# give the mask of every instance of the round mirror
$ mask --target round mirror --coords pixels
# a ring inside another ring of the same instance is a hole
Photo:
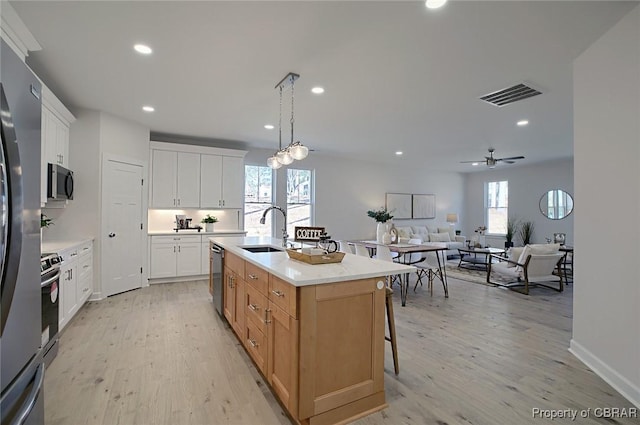
[[[569,193],[559,189],[554,189],[544,193],[540,200],[539,205],[542,214],[548,218],[554,220],[559,220],[568,216],[573,211],[573,199]]]

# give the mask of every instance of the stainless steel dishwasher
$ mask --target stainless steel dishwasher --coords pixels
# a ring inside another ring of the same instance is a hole
[[[224,248],[213,243],[211,247],[210,266],[212,273],[212,294],[214,306],[220,316],[223,316],[223,308],[224,286],[222,282],[223,280],[224,258]]]

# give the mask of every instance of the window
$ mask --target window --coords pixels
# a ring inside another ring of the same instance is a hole
[[[492,234],[498,234],[502,235],[506,234],[507,223],[508,219],[508,181],[500,181],[496,182],[485,182],[486,216],[487,229],[485,233]]]
[[[265,209],[272,205],[273,181],[273,173],[271,168],[261,166],[245,165],[245,197],[244,220],[244,228],[247,232],[247,236],[271,236],[272,232],[272,214],[267,214],[265,224],[260,224],[260,219]]]
[[[287,169],[287,214],[288,222],[287,231],[291,238],[294,239],[294,228],[297,226],[312,226],[313,222],[312,218],[313,192],[312,170],[307,170]]]

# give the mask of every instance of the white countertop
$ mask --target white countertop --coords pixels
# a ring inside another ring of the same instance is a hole
[[[235,255],[268,271],[272,274],[296,286],[303,286],[330,283],[411,272],[415,270],[415,267],[386,261],[377,260],[351,254],[346,254],[341,263],[313,265],[290,259],[286,252],[254,253],[244,250],[240,246],[270,246],[282,249],[282,241],[276,238],[266,237],[210,237],[209,239]]]
[[[152,231],[148,231],[148,236],[159,235],[215,235],[215,236],[230,235],[246,234],[245,230],[236,229],[222,230],[216,230],[212,232],[207,232],[203,229],[199,232],[195,229],[190,229],[188,230],[181,230],[177,232],[174,230]]]
[[[93,241],[93,238],[89,238],[85,239],[76,240],[56,241],[49,241],[41,243],[41,253],[59,253],[62,251],[76,247],[88,242]]]

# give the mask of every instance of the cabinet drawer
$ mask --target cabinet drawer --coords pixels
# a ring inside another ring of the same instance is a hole
[[[224,261],[225,266],[236,273],[241,279],[245,279],[245,261],[239,257],[226,251]]]
[[[251,319],[245,322],[246,330],[246,338],[245,345],[247,350],[262,373],[266,373],[267,346],[267,342],[263,332],[261,332]]]
[[[169,244],[192,243],[201,243],[201,235],[177,235],[175,236],[151,236],[151,244]]]
[[[264,333],[266,333],[266,311],[268,304],[267,298],[250,285],[246,285],[246,303],[245,307],[247,319],[253,321],[256,326]]]
[[[92,243],[88,243],[81,245],[78,249],[78,255],[81,256],[90,255],[88,254],[92,253]]]
[[[268,296],[270,300],[276,304],[288,314],[297,319],[297,316],[296,287],[272,275],[269,275],[269,292]]]
[[[81,257],[79,262],[78,269],[77,273],[81,278],[92,271],[92,256],[88,255],[84,255],[86,256]]]
[[[248,262],[245,262],[245,266],[246,282],[257,290],[261,293],[266,296],[268,293],[268,281],[269,273],[265,270],[258,267]]]

